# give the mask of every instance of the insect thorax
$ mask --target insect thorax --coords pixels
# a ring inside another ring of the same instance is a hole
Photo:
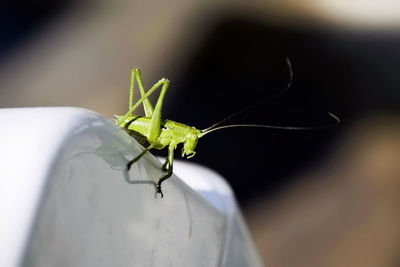
[[[161,125],[161,129],[159,137],[155,140],[147,140],[155,147],[153,148],[161,149],[169,145],[175,148],[178,144],[183,143],[182,156],[185,155],[192,156],[195,154],[194,149],[196,148],[199,135],[202,132],[194,127],[193,127],[180,123],[170,120],[162,120]],[[142,136],[148,138],[148,134],[151,118],[147,117],[131,115],[127,117],[124,121],[118,122],[119,125],[127,130],[131,134]]]

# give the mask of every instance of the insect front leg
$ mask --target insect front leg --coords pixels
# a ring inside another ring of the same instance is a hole
[[[166,174],[159,179],[157,183],[157,193],[160,193],[162,198],[163,196],[163,195],[161,187],[162,182],[171,177],[173,173],[173,168],[174,150],[177,144],[170,144],[168,150],[168,157],[162,167],[163,172],[164,171],[167,171],[167,174]],[[166,169],[166,168],[168,164],[168,169]]]
[[[130,161],[128,162],[127,166],[128,172],[130,169],[132,164],[136,162],[147,152],[153,148],[153,145],[151,145],[144,150],[137,156]]]

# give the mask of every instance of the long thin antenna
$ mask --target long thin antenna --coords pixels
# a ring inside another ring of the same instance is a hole
[[[203,130],[204,131],[208,131],[227,121],[228,121],[260,105],[268,100],[271,100],[277,98],[286,92],[290,87],[292,83],[293,79],[293,72],[291,63],[289,59],[290,58],[286,58],[286,62],[288,67],[289,75],[289,80],[287,84],[284,89],[277,93],[261,100],[240,110],[213,124],[209,127]]]
[[[335,123],[329,124],[328,125],[316,126],[303,127],[299,126],[300,127],[294,126],[288,126],[268,125],[248,124],[240,124],[228,125],[217,127],[215,128],[202,130],[202,133],[198,136],[201,137],[209,133],[219,130],[228,128],[245,127],[267,128],[271,129],[292,130],[314,130],[325,129],[333,126],[336,124],[340,123],[340,120],[335,114],[328,112],[328,115],[335,120]]]

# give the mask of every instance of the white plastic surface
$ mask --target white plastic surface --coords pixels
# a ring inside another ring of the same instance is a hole
[[[156,198],[154,183],[161,174],[161,163],[149,153],[131,167],[130,173],[126,172],[126,163],[143,149],[138,143],[110,121],[95,113],[79,108],[26,108],[26,109],[0,109],[0,168],[1,174],[0,197],[0,211],[3,216],[0,222],[0,266],[217,266],[262,266],[255,251],[239,212],[236,207],[231,190],[217,174],[203,167],[179,162],[175,164],[175,173],[183,177],[192,189],[174,175],[163,184],[164,198]]]

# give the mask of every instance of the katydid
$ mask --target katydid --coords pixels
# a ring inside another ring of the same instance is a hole
[[[116,123],[127,131],[129,135],[134,135],[144,137],[150,145],[142,151],[142,152],[127,163],[128,172],[132,165],[136,162],[151,149],[162,149],[168,146],[168,156],[162,166],[162,171],[166,173],[157,181],[157,192],[163,197],[161,186],[162,182],[171,177],[173,170],[174,151],[179,144],[183,144],[181,155],[183,157],[191,158],[196,154],[195,149],[200,138],[211,132],[225,128],[238,127],[257,127],[279,129],[300,130],[304,130],[326,128],[326,126],[308,127],[293,127],[266,125],[242,124],[228,125],[217,127],[222,123],[247,110],[247,108],[235,113],[203,130],[167,119],[163,120],[161,116],[163,101],[169,85],[169,80],[164,78],[161,79],[156,83],[146,92],[143,85],[140,69],[135,69],[131,71],[129,103],[129,110],[124,116],[117,116]],[[161,86],[161,91],[156,104],[154,109],[148,97]],[[141,96],[141,98],[133,105],[134,86],[136,79]],[[134,115],[133,112],[143,103],[145,116]],[[290,87],[292,76],[291,66],[289,61],[287,61],[290,72],[290,80],[284,91]],[[328,114],[338,122],[340,120],[334,115],[330,113]]]

